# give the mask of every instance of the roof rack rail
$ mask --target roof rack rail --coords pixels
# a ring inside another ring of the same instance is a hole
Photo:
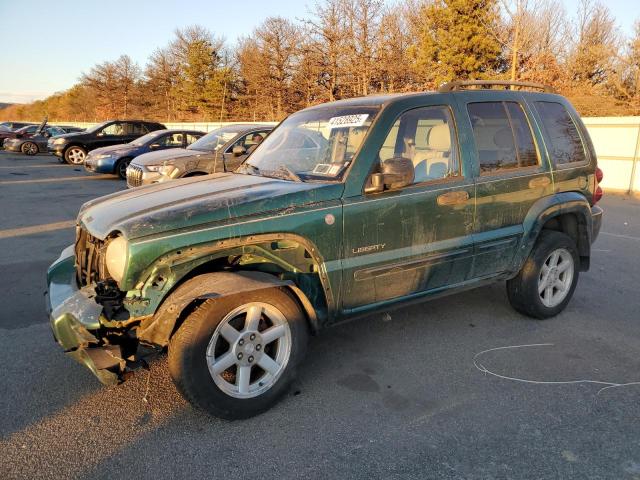
[[[471,87],[475,86],[489,88],[493,86],[509,87],[513,86],[516,87],[523,87],[541,90],[546,93],[557,93],[552,87],[537,83],[516,81],[500,80],[470,80],[468,81],[455,81],[444,83],[438,88],[438,92],[442,93],[463,90],[467,87]]]

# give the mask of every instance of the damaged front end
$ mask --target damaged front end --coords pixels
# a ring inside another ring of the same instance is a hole
[[[156,352],[155,348],[141,349],[133,328],[137,322],[129,318],[129,313],[123,306],[124,295],[117,287],[114,281],[106,278],[103,262],[104,245],[99,244],[97,239],[87,238],[85,233],[79,233],[75,246],[71,246],[64,250],[58,260],[52,264],[47,273],[48,290],[47,294],[47,307],[54,337],[68,355],[91,370],[104,385],[112,385],[122,382],[129,372],[147,364],[140,354],[144,349],[148,355]]]

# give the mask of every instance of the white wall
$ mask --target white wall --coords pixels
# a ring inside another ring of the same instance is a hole
[[[640,116],[633,117],[587,117],[583,119],[594,145],[598,159],[598,165],[604,171],[603,189],[607,189],[640,192]],[[632,183],[631,177],[635,165],[635,177]]]
[[[640,192],[640,116],[632,117],[582,117],[588,130],[595,147],[598,158],[598,164],[604,173],[603,188],[607,189]],[[277,124],[274,122],[197,122],[193,123],[164,123],[169,128],[189,128],[208,132],[219,127],[236,123],[252,123]],[[54,122],[53,123],[71,125],[86,128],[96,124],[93,123]],[[635,178],[633,182],[630,181],[633,170]]]

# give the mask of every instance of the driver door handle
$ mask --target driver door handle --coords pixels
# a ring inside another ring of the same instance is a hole
[[[443,206],[462,204],[466,202],[469,198],[469,193],[466,191],[455,191],[442,194],[437,197],[437,201],[438,205]]]

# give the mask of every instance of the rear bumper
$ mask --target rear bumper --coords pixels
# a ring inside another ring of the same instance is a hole
[[[120,382],[125,365],[120,346],[105,344],[98,336],[98,332],[101,328],[100,319],[102,308],[95,300],[95,290],[90,286],[79,289],[76,285],[73,245],[62,251],[61,257],[49,268],[47,275],[48,290],[46,296],[46,305],[54,338],[68,356],[90,369],[104,385],[112,385]]]
[[[603,209],[596,205],[591,207],[592,226],[591,239],[591,243],[595,242],[599,234],[601,228],[603,215]]]

